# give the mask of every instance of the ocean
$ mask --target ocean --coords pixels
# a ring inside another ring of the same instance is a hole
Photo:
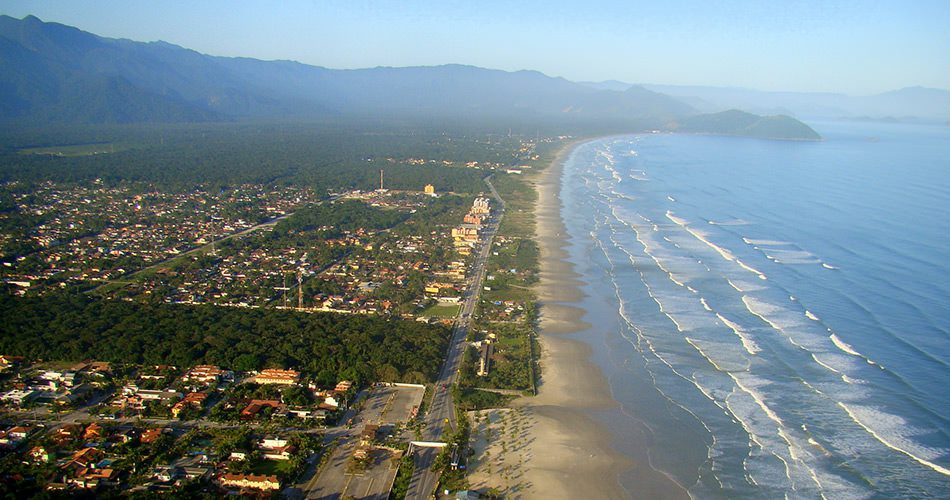
[[[579,337],[590,343],[620,408],[595,414],[613,436],[618,452],[648,459],[649,466],[669,476],[696,498],[917,498],[950,496],[950,155],[950,126],[830,122],[815,124],[824,142],[782,142],[731,137],[649,134],[604,138],[579,145],[565,162],[560,193],[570,260],[584,281],[586,320],[593,327]],[[636,479],[621,477],[622,486],[636,495]]]

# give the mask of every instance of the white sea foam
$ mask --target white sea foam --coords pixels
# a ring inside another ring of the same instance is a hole
[[[750,355],[754,355],[761,351],[758,345],[750,338],[746,332],[742,330],[740,326],[724,317],[720,314],[716,313],[717,318],[734,332],[740,340],[744,348]]]
[[[686,220],[676,216],[670,211],[666,211],[666,217],[673,222],[678,225],[682,227],[687,227],[688,223]]]
[[[715,244],[708,239],[706,234],[688,227],[685,227],[686,231],[721,255],[726,261],[735,261],[736,259],[734,255],[728,250]]]
[[[758,317],[763,321],[768,324],[774,329],[780,332],[785,332],[784,328],[773,320],[774,319],[768,317],[781,309],[772,304],[759,300],[747,295],[743,295],[742,300],[749,312]]]
[[[732,219],[734,220],[717,221],[709,220],[708,223],[712,225],[727,226],[739,226],[748,225],[749,223],[742,219]]]
[[[835,270],[840,269],[837,267],[823,262],[822,265],[825,268],[831,270]]]
[[[744,263],[740,260],[736,258],[735,261],[741,267],[746,270],[757,275],[759,279],[766,280],[767,278],[765,274],[750,266]]]
[[[743,241],[749,245],[758,246],[780,246],[793,245],[789,242],[781,241],[778,240],[756,239],[742,237]]]
[[[676,201],[673,197],[668,195],[667,198],[668,200],[672,202],[676,202]]]
[[[855,405],[850,406],[838,401],[837,404],[860,426],[878,441],[889,448],[904,454],[917,462],[930,468],[946,476],[950,476],[950,470],[932,461],[947,454],[950,450],[927,447],[915,442],[911,436],[921,431],[908,426],[906,421],[901,417],[883,412],[871,407]]]
[[[804,313],[807,318],[810,319],[814,321],[820,321],[820,319],[815,315],[811,312],[807,310],[805,310],[805,313]]]
[[[706,301],[705,298],[700,297],[700,301],[705,310],[708,311],[712,312],[712,310]]]
[[[862,354],[858,352],[850,345],[840,339],[836,334],[832,333],[829,337],[836,347],[837,347],[842,351],[848,354],[864,358]]]

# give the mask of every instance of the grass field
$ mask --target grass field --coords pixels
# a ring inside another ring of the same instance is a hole
[[[436,304],[424,310],[421,314],[421,316],[429,317],[448,318],[452,318],[458,315],[460,309],[460,305],[456,304],[444,305]]]

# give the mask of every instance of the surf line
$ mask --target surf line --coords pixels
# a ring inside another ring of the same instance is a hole
[[[693,236],[721,255],[725,260],[735,262],[741,267],[746,270],[757,275],[762,280],[768,279],[763,273],[752,267],[744,263],[740,260],[728,250],[713,243],[709,240],[701,233],[690,228],[687,221],[674,215],[673,212],[668,210],[665,215],[669,220],[682,227]]]

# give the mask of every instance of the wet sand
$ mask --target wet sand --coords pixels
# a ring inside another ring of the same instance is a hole
[[[514,402],[509,426],[517,422],[517,433],[496,432],[494,437],[503,440],[490,445],[494,454],[477,453],[472,477],[474,486],[495,487],[509,498],[688,498],[684,491],[664,475],[651,468],[646,461],[646,443],[640,456],[632,458],[617,452],[612,445],[614,437],[591,416],[620,414],[619,405],[613,398],[603,372],[591,359],[593,351],[588,343],[571,337],[583,338],[592,331],[592,325],[584,321],[582,277],[575,272],[565,249],[570,242],[563,225],[559,195],[563,164],[578,142],[563,148],[549,167],[535,180],[539,198],[536,208],[537,238],[540,248],[540,282],[537,288],[540,305],[541,381],[537,397],[522,398]],[[500,447],[517,456],[500,463],[497,454],[503,454]],[[507,467],[504,475],[512,481],[500,481],[497,466]],[[622,474],[626,485],[633,484],[636,491],[625,490],[619,479]],[[492,472],[489,463],[496,460],[496,468]]]

